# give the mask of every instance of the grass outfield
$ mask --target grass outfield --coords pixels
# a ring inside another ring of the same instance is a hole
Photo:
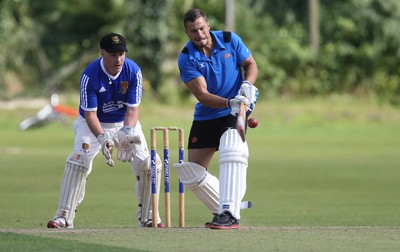
[[[0,165],[0,251],[159,251],[281,251],[399,251],[400,245],[400,110],[366,101],[358,101],[343,97],[323,100],[312,100],[299,102],[280,100],[259,103],[254,114],[260,122],[256,129],[249,129],[247,136],[250,150],[247,193],[244,199],[253,201],[255,208],[241,211],[241,229],[229,231],[210,230],[203,228],[203,223],[212,219],[209,213],[188,190],[186,194],[186,228],[156,229],[139,229],[135,219],[137,202],[134,193],[134,177],[129,166],[118,161],[116,167],[110,168],[105,164],[102,156],[96,157],[93,171],[88,181],[85,200],[78,210],[74,230],[50,230],[46,228],[47,221],[52,218],[57,206],[60,182],[62,177],[65,158],[71,150],[74,135],[70,124],[51,123],[41,128],[20,132],[17,127],[21,120],[36,112],[38,108],[6,110],[0,110]],[[188,135],[191,121],[192,104],[182,108],[147,104],[141,106],[141,120],[144,131],[148,137],[150,127],[160,125],[183,127]],[[176,175],[172,169],[172,212],[173,225],[177,227],[177,186]],[[171,163],[176,159],[175,138],[171,134]],[[218,175],[217,160],[215,158],[209,172]]]

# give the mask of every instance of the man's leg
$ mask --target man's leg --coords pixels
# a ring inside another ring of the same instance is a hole
[[[243,142],[236,129],[228,129],[222,136],[220,142],[220,150],[219,148],[220,156],[220,176],[219,215],[212,228],[219,229],[232,229],[239,228],[239,226],[241,203],[246,191],[246,179],[249,153],[248,150],[247,142]]]
[[[151,194],[151,185],[150,162],[150,156],[144,160],[140,160],[139,158],[135,157],[131,164],[135,172],[137,181],[136,182],[136,192],[139,204],[138,203],[138,208],[137,217],[139,221],[141,226],[146,227],[151,227],[153,219],[152,213]],[[157,154],[157,170],[158,178],[160,178],[161,174],[162,165],[159,157]],[[157,179],[157,200],[159,200],[160,184],[160,179]],[[161,219],[158,214],[157,219],[158,227],[163,227],[163,224],[161,223]]]
[[[185,186],[185,188],[189,189],[210,209],[211,213],[216,214],[218,213],[219,195],[219,182],[217,178],[211,174],[202,166],[192,162],[188,162],[184,163],[177,163],[173,165],[177,172],[179,178]]]
[[[60,188],[60,194],[58,208],[53,220],[49,221],[47,227],[50,228],[73,228],[73,223],[77,206],[83,201],[85,193],[86,180],[91,170],[93,156],[89,152],[90,140],[89,136],[80,138],[82,148],[79,150],[74,150],[68,157],[66,161],[64,172]]]
[[[138,122],[135,128],[135,134],[138,134],[140,141],[136,144],[135,148],[136,152],[135,156],[131,164],[133,170],[136,175],[136,192],[139,204],[138,203],[138,208],[137,217],[139,221],[141,226],[146,227],[151,227],[153,219],[152,213],[151,194],[151,161],[150,154],[148,149],[146,140],[141,129],[140,123]],[[156,161],[156,168],[158,176],[160,179],[161,176],[162,163],[160,158],[157,154]],[[159,200],[160,186],[160,180],[159,178],[157,181],[157,201]],[[163,227],[159,214],[155,217],[157,222],[158,227]]]

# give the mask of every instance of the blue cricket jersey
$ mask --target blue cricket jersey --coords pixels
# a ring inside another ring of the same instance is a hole
[[[210,31],[214,41],[214,48],[210,59],[195,47],[190,40],[180,54],[178,60],[178,65],[182,81],[185,83],[199,76],[204,76],[207,83],[207,90],[211,93],[222,97],[229,98],[236,96],[240,88],[243,78],[242,71],[240,66],[251,54],[250,50],[247,48],[238,35],[232,32],[214,31]],[[230,114],[231,109],[227,108],[213,108],[205,106],[199,102],[195,105],[194,120],[208,120],[222,117]],[[228,34],[229,40],[224,36]]]
[[[120,73],[115,76],[110,75],[105,71],[102,60],[104,59],[100,58],[89,64],[82,74],[80,82],[80,102],[79,111],[80,115],[84,117],[84,111],[96,111],[100,122],[111,123],[124,121],[124,118],[127,107],[139,106],[142,96],[142,85],[143,81],[141,69],[135,62],[127,58],[125,60],[124,64]]]

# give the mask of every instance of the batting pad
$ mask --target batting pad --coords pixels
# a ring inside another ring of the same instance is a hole
[[[135,157],[131,164],[134,168],[136,174],[137,172],[136,192],[139,203],[139,207],[137,215],[138,220],[143,224],[148,222],[152,217],[151,189],[151,182],[150,161],[150,157],[149,157],[142,161],[140,158]],[[159,200],[160,186],[160,181],[162,165],[160,158],[157,153],[156,162],[157,178],[157,201]],[[157,223],[161,222],[160,216],[157,216]]]
[[[65,218],[69,226],[73,228],[73,220],[75,216],[76,207],[83,199],[85,190],[87,173],[88,169],[85,165],[87,161],[86,158],[86,153],[79,151],[74,151],[68,158],[66,162],[64,173],[61,184],[60,192],[60,196],[58,209],[55,217],[61,216]]]
[[[226,211],[231,212],[234,217],[239,220],[240,216],[241,203],[246,191],[246,180],[248,161],[248,155],[249,157],[247,142],[243,142],[236,129],[228,129],[222,136],[220,140],[219,158],[220,172],[220,185],[219,189],[220,193],[219,204],[219,213]]]
[[[177,163],[172,166],[177,170],[178,176],[181,181],[185,186],[185,188],[192,190],[195,195],[210,209],[213,214],[218,214],[219,198],[219,182],[217,178],[209,173],[204,167],[195,163],[191,162],[184,163]]]

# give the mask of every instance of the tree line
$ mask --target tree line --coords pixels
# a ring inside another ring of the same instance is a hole
[[[187,96],[187,91],[180,80],[176,62],[177,57],[187,40],[182,21],[185,11],[194,7],[203,9],[208,15],[212,30],[226,30],[226,1],[216,0],[65,0],[40,1],[29,0],[0,0],[0,98],[6,99],[18,96],[47,93],[78,89],[80,73],[88,62],[99,56],[98,42],[102,35],[112,31],[124,34],[128,43],[128,56],[132,58],[143,68],[145,87],[162,101]],[[238,33],[252,52],[259,65],[259,78],[256,84],[259,88],[263,97],[284,96],[294,97],[323,96],[334,94],[346,94],[378,97],[382,102],[400,105],[400,78],[398,64],[400,57],[400,1],[396,0],[287,0],[283,1],[267,0],[230,0],[230,4],[234,3],[234,26],[234,32]],[[310,39],[311,27],[318,28],[317,48]],[[312,19],[310,6],[312,2],[318,6],[318,19]]]

